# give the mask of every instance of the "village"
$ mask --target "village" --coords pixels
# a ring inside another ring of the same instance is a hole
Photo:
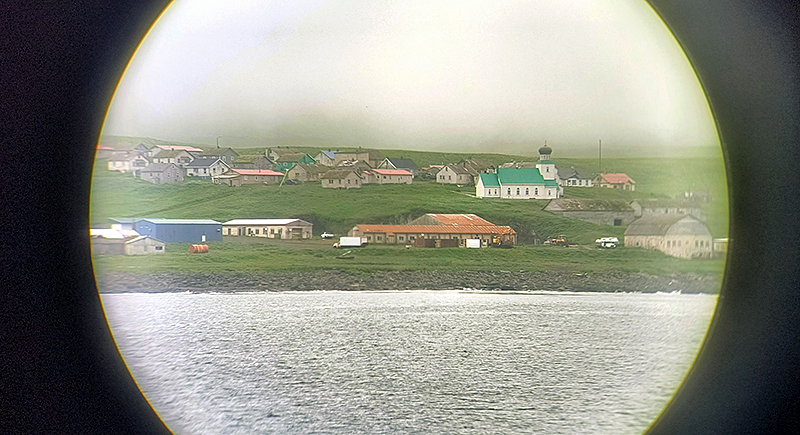
[[[546,145],[538,149],[538,159],[534,161],[513,161],[497,164],[471,157],[456,162],[420,167],[410,158],[386,158],[379,149],[321,150],[314,156],[292,147],[272,147],[259,154],[243,155],[230,148],[202,149],[185,145],[145,145],[141,143],[130,149],[115,149],[98,145],[97,158],[106,162],[105,168],[154,184],[172,184],[195,180],[236,188],[245,185],[273,185],[290,187],[300,184],[316,184],[325,189],[350,190],[369,185],[409,185],[420,182],[473,187],[475,200],[547,200],[543,210],[556,216],[625,229],[622,240],[599,233],[595,245],[600,248],[634,247],[656,250],[671,256],[688,259],[712,258],[726,252],[728,239],[711,237],[701,205],[709,198],[688,193],[681,199],[607,199],[573,198],[565,196],[565,189],[615,189],[634,193],[637,183],[624,173],[594,173],[584,168],[569,166],[559,167],[552,159],[553,149]],[[199,217],[192,219],[167,219],[137,216],[111,218],[104,226],[90,230],[95,254],[129,254],[164,253],[168,243],[203,243],[248,237],[284,240],[309,240],[316,234],[311,222],[289,216],[262,218],[244,216],[224,222]],[[465,209],[463,213],[425,213],[402,223],[358,223],[338,237],[348,237],[349,246],[381,244],[436,248],[453,247],[513,247],[519,243],[516,230],[508,225],[497,225]],[[570,247],[569,235],[554,236],[532,242]]]

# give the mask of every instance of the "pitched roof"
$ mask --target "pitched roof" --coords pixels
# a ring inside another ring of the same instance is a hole
[[[254,169],[232,169],[232,171],[242,175],[255,175],[276,176],[284,176],[283,173],[270,170]]]
[[[693,216],[684,214],[662,214],[656,215],[645,216],[636,220],[629,225],[624,234],[627,236],[638,235],[654,235],[663,236],[669,234],[689,234],[710,235],[710,233],[705,225]]]
[[[688,201],[683,199],[638,199],[634,200],[643,208],[662,208],[666,207],[689,208],[697,208],[699,207],[697,203],[692,201]]]
[[[145,221],[156,224],[220,224],[222,223],[213,220],[207,219],[174,219],[152,218],[145,218],[137,220],[138,222]]]
[[[597,199],[586,199],[564,198],[560,198],[551,200],[544,209],[551,211],[620,211],[631,212],[634,210],[627,201],[623,200]]]
[[[131,240],[126,241],[125,244],[129,244],[141,241],[149,238],[150,239],[161,243],[165,243],[164,242],[153,237],[148,235],[143,235],[131,239]]]
[[[320,179],[343,179],[352,174],[353,174],[359,177],[354,171],[348,170],[329,170],[322,175]]]
[[[320,150],[320,153],[324,155],[328,158],[330,159],[334,159],[336,151],[330,150]]]
[[[406,168],[414,170],[419,170],[418,166],[410,159],[400,158],[386,158],[394,167],[399,169]]]
[[[134,237],[138,237],[139,233],[133,230],[126,230],[108,229],[102,228],[104,229],[90,229],[90,237],[101,237],[107,239],[124,239]]]
[[[305,225],[313,225],[310,223],[300,219],[291,218],[287,219],[236,219],[222,223],[226,226],[236,225],[247,226],[276,226],[292,224]]]
[[[258,160],[264,159],[269,160],[268,158],[262,155],[239,155],[236,159],[236,163],[252,163]]]
[[[155,158],[172,158],[176,157],[181,154],[185,150],[162,150],[160,151],[152,157]]]
[[[176,165],[173,163],[152,163],[145,168],[140,171],[143,172],[162,172],[171,167]]]
[[[561,179],[565,179],[573,177],[573,176],[579,179],[591,179],[592,177],[591,173],[582,168],[577,168],[573,166],[568,168],[557,168],[558,174]]]
[[[533,184],[546,185],[545,181],[537,168],[498,168],[497,174],[500,184]]]
[[[497,173],[491,173],[489,174],[480,174],[480,179],[482,183],[485,187],[500,187]]]
[[[363,233],[385,233],[389,235],[399,233],[426,234],[424,233],[437,234],[517,234],[514,230],[507,226],[485,225],[392,225],[370,224],[360,224],[355,226]]]
[[[635,184],[633,180],[624,173],[602,174],[601,172],[600,176],[604,179],[611,184],[624,184],[625,182],[629,182]]]
[[[470,175],[474,176],[479,174],[474,168],[469,167],[459,164],[450,164],[445,167],[448,168],[457,174],[464,175]]]
[[[157,147],[162,149],[163,150],[181,150],[197,152],[201,152],[204,150],[190,146],[174,145],[157,145]]]
[[[403,169],[371,169],[370,172],[373,172],[382,175],[398,175],[402,176],[406,175],[408,176],[412,176],[414,175],[410,172]]]
[[[209,158],[199,157],[201,158],[196,158],[190,162],[186,164],[186,168],[197,167],[209,167],[218,161],[226,166],[228,165],[218,158]]]
[[[441,214],[429,213],[424,216],[428,216],[440,222],[444,225],[479,226],[494,226],[494,224],[474,214]]]
[[[286,163],[287,162],[291,163],[294,162],[298,162],[303,159],[307,155],[304,153],[283,153],[278,156],[275,160],[277,162],[282,162]]]

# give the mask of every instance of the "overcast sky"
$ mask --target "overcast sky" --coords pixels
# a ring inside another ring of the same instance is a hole
[[[364,0],[238,0],[234,1],[178,0],[167,10],[142,43],[120,83],[107,118],[103,134],[145,137],[213,145],[219,135],[222,146],[312,145],[331,148],[353,146],[402,149],[532,154],[545,142],[563,155],[596,154],[598,140],[602,138],[604,154],[617,150],[659,152],[675,149],[719,146],[710,111],[698,81],[680,47],[650,7],[643,0],[458,0],[386,1]]]

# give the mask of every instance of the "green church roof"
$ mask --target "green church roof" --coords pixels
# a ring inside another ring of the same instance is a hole
[[[537,168],[498,168],[497,174],[500,184],[529,184],[548,185]],[[554,180],[547,180],[552,181],[552,185],[557,185]]]
[[[482,183],[485,187],[500,187],[497,174],[482,174],[484,173],[480,174],[480,179]]]

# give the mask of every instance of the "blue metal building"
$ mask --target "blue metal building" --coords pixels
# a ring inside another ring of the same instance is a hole
[[[222,223],[213,220],[203,219],[196,220],[190,219],[143,219],[135,221],[133,229],[143,236],[147,235],[164,242],[181,242],[196,243],[212,241],[222,241]]]

